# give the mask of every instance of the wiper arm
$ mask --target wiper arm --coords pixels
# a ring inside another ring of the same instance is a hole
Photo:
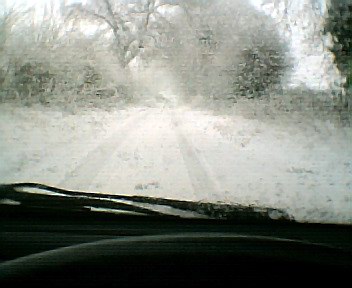
[[[113,195],[109,194],[89,193],[74,191],[70,191],[42,184],[32,183],[20,183],[16,184],[0,185],[0,204],[4,199],[20,202],[21,205],[33,207],[42,207],[59,210],[80,211],[86,211],[94,208],[130,212],[152,216],[167,216],[174,217],[178,215],[173,213],[165,212],[165,208],[171,209],[175,209],[181,212],[186,212],[194,213],[195,218],[201,217],[217,219],[227,219],[250,222],[257,222],[278,220],[283,221],[293,221],[293,218],[283,211],[278,209],[239,205],[219,204],[186,201],[140,196]],[[36,189],[41,190],[47,194],[39,193],[27,192],[26,189]]]
[[[93,208],[106,209],[129,212],[153,216],[160,216],[165,214],[159,212],[129,204],[120,202],[114,202],[107,198],[103,197],[99,194],[90,195],[89,193],[84,193],[69,191],[41,184],[29,183],[24,183],[22,184],[18,184],[0,185],[0,203],[8,203],[8,200],[20,203],[22,206],[34,208],[42,208],[65,211],[89,211]],[[50,195],[46,194],[27,192],[22,190],[27,188],[38,189],[54,193]]]

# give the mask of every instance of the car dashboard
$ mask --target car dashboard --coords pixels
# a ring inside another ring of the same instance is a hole
[[[292,282],[302,281],[307,278],[317,283],[338,282],[348,278],[352,265],[352,254],[351,227],[338,225],[305,224],[296,222],[248,223],[233,220],[195,219],[170,218],[158,216],[119,215],[89,211],[80,211],[65,213],[55,210],[36,208],[25,208],[15,205],[2,207],[0,211],[1,232],[0,243],[0,284],[29,283],[39,286],[55,285],[98,286],[111,284],[126,287],[133,285],[145,285],[164,286],[169,282],[185,286],[215,286],[221,281],[233,281],[237,283],[263,283],[262,281],[276,281],[280,279]]]

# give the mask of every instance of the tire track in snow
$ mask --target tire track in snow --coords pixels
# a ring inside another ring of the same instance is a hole
[[[88,190],[90,185],[92,184],[99,171],[108,163],[109,159],[113,155],[120,145],[126,141],[131,131],[141,124],[141,122],[146,116],[146,112],[142,112],[142,113],[135,117],[130,118],[115,131],[113,135],[112,135],[101,144],[93,150],[89,152],[86,156],[81,159],[80,164],[77,165],[74,170],[66,174],[65,179],[58,186],[73,190]]]
[[[205,160],[195,149],[193,145],[189,142],[184,134],[183,135],[182,129],[179,125],[180,121],[177,120],[173,114],[172,117],[172,122],[176,135],[178,142],[179,147],[195,193],[198,195],[203,195],[206,197],[205,200],[218,199],[217,195],[219,195],[220,190],[220,185],[213,176]]]
[[[128,140],[121,144],[118,150],[116,150],[107,164],[98,174],[91,186],[91,190],[109,193],[113,193],[129,195],[139,195],[153,197],[158,197],[194,201],[198,201],[200,198],[194,195],[192,185],[185,166],[175,133],[173,125],[170,120],[170,113],[168,109],[158,109],[150,109],[148,113],[151,114],[141,126],[131,132],[128,136]]]

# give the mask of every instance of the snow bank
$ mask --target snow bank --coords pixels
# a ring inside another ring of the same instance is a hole
[[[8,182],[31,181],[35,180],[50,184],[58,184],[65,176],[65,172],[70,171],[76,165],[79,158],[86,154],[97,146],[113,133],[116,126],[118,126],[119,120],[127,117],[128,112],[123,110],[112,112],[106,112],[99,110],[91,110],[74,115],[38,106],[29,108],[27,107],[18,107],[8,104],[2,104],[0,107],[0,183]],[[42,177],[38,177],[38,171],[42,171]]]
[[[213,200],[250,205],[262,205],[284,209],[298,221],[325,223],[352,223],[352,128],[344,127],[332,118],[327,116],[321,118],[312,111],[277,111],[270,110],[266,114],[263,105],[249,101],[245,104],[238,103],[227,110],[227,117],[223,107],[216,112],[208,112],[206,116],[204,110],[197,113],[190,112],[182,116],[187,135],[198,150],[214,173],[213,177],[221,187],[218,193],[207,196]]]

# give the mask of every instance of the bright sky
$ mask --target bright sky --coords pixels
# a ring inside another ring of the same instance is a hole
[[[33,5],[35,4],[40,5],[46,2],[49,2],[53,0],[0,0],[0,5],[2,4],[5,6],[11,6],[14,4],[22,4]],[[261,4],[263,0],[250,0],[255,6],[260,7]],[[75,2],[83,2],[86,0],[80,1],[82,0],[66,0],[66,2],[67,4]],[[55,2],[59,2],[61,0],[54,0]]]
[[[263,0],[250,0],[252,3],[253,4],[258,7],[260,7],[261,3],[262,5]]]

